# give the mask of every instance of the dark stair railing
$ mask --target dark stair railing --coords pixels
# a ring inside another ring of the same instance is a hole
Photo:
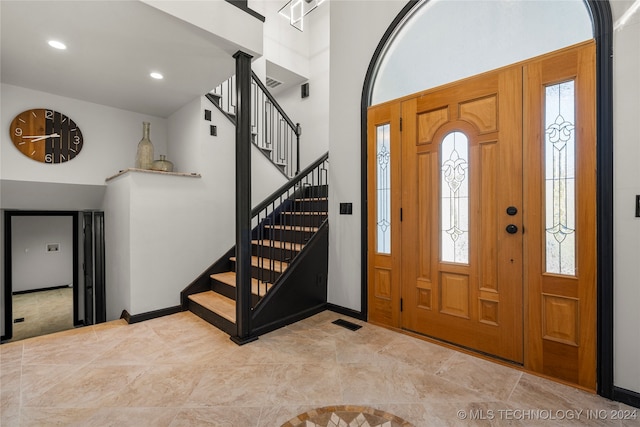
[[[253,341],[261,334],[310,315],[326,307],[328,255],[328,153],[300,172],[299,161],[299,146],[300,126],[293,123],[251,70],[251,56],[239,50],[234,56],[236,60],[236,75],[217,95],[207,94],[208,98],[235,123],[236,131],[236,243],[233,260],[235,275],[235,323],[228,311],[229,305],[224,296],[215,297],[214,289],[206,291],[207,286],[203,281],[205,273],[215,282],[219,278],[210,275],[221,267],[220,259],[181,293],[182,305],[231,334],[231,339],[240,345]],[[281,171],[291,179],[260,204],[251,210],[251,143],[255,143],[260,140],[263,153],[282,165]],[[226,314],[216,312],[206,308],[196,300],[206,304],[202,298],[221,302]],[[257,289],[258,303],[254,306],[252,288],[255,281]],[[286,136],[277,140],[269,139],[273,134]],[[260,118],[264,118],[264,126],[259,128]]]
[[[295,124],[284,111],[255,73],[251,71],[251,125],[252,141],[266,157],[270,159],[287,178],[291,178],[300,172],[300,144],[301,128],[299,124]],[[233,76],[205,95],[225,116],[235,124],[237,107],[236,82],[237,77]]]
[[[269,197],[251,210],[252,224],[257,225],[252,232],[252,252],[257,273],[254,277],[258,282],[258,292],[265,295],[271,286],[301,251],[327,218],[328,202],[328,152],[291,180],[277,190]]]
[[[229,334],[234,342],[242,345],[255,340],[258,336],[321,311],[326,307],[328,259],[328,175],[329,159],[326,153],[295,177],[250,211],[250,234],[245,238],[237,239],[236,246],[228,251],[182,291],[181,300],[183,308],[191,311]],[[218,313],[203,306],[190,297],[213,292],[235,301],[235,322],[223,319]],[[239,260],[244,252],[248,267],[241,266]],[[233,277],[235,286],[230,285],[228,280]],[[244,267],[243,279],[239,275]],[[237,304],[243,297],[246,302]]]

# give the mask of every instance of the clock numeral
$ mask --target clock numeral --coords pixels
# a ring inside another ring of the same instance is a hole
[[[73,143],[76,145],[78,145],[80,142],[80,138],[77,134],[75,137],[74,135],[74,139]]]
[[[45,155],[45,162],[50,163],[54,162],[53,161],[52,153],[51,155],[50,153]],[[34,152],[35,154],[35,151]]]
[[[23,132],[21,128],[17,127],[14,132],[15,136],[22,136],[23,134]]]
[[[19,121],[23,123],[27,123],[26,122],[24,119],[20,118],[18,118]]]
[[[35,149],[31,154],[31,156],[34,156],[36,153]]]
[[[53,119],[53,111],[51,110],[46,110],[45,114],[45,118],[48,119]]]
[[[66,157],[64,155],[60,154],[60,159],[61,163],[62,161],[66,161]]]

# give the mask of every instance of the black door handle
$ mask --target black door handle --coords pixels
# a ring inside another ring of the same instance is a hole
[[[513,234],[517,233],[518,229],[518,227],[517,226],[513,224],[508,224],[506,228],[507,233],[512,234]]]

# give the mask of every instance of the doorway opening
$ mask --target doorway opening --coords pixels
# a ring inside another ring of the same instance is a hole
[[[2,342],[14,341],[106,321],[104,277],[104,212],[50,211],[4,211],[4,333]]]
[[[24,339],[69,329],[83,324],[79,316],[78,299],[79,301],[78,212],[14,211],[6,211],[5,217],[5,334],[3,341]]]

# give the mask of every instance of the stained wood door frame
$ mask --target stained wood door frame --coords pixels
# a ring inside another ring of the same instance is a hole
[[[597,168],[597,320],[597,393],[606,398],[627,401],[631,398],[622,390],[614,387],[613,378],[613,296],[613,242],[613,55],[613,21],[609,0],[584,0],[592,21],[596,43],[596,107],[597,125],[596,138],[597,152],[596,156]],[[371,59],[364,82],[361,100],[361,198],[362,211],[361,278],[361,312],[359,318],[367,319],[368,295],[368,274],[367,255],[368,247],[367,222],[369,207],[367,203],[367,147],[367,110],[371,102],[377,66],[384,55],[385,49],[392,36],[405,18],[420,1],[410,0],[393,21],[381,39]]]

